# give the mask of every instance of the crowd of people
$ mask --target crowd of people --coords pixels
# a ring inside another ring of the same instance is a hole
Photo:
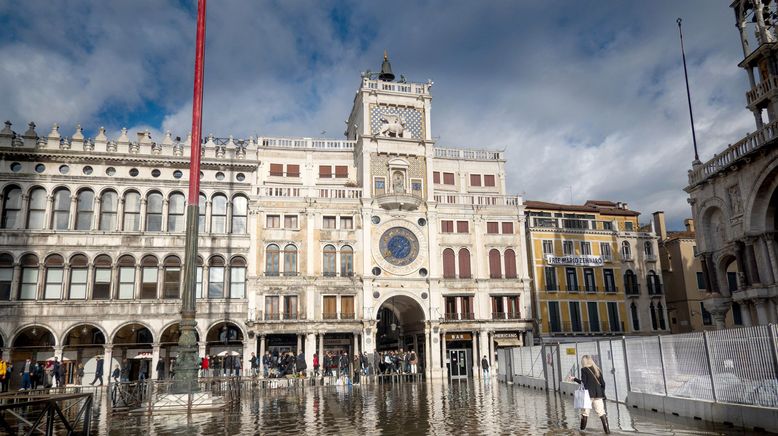
[[[419,358],[415,351],[392,350],[373,353],[371,357],[368,353],[349,355],[346,351],[339,352],[330,350],[321,355],[314,352],[312,374],[316,376],[348,376],[357,379],[360,375],[415,374],[419,372],[418,362]],[[201,377],[261,376],[268,378],[283,378],[291,375],[305,377],[308,373],[308,366],[304,353],[282,352],[274,350],[259,356],[252,352],[248,363],[248,369],[244,370],[241,355],[215,356],[205,356],[200,359],[198,370]],[[0,358],[0,392],[7,392],[13,377],[18,374],[20,390],[65,386],[66,368],[58,358],[55,357],[44,361],[34,361],[27,359],[20,368],[14,368],[11,362]],[[136,365],[132,365],[131,360],[125,358],[111,369],[110,380],[117,383],[133,380],[142,381],[150,379],[151,361],[147,359],[140,359]],[[170,359],[166,373],[166,365],[164,359],[159,359],[154,369],[158,380],[163,380],[167,377],[172,379],[175,375],[175,359]],[[105,363],[102,356],[96,356],[95,376],[89,385],[102,386],[104,382]],[[80,363],[70,368],[76,372],[70,376],[69,382],[80,385],[84,382],[84,364]]]

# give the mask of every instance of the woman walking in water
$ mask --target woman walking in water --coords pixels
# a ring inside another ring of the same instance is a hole
[[[610,433],[608,420],[605,411],[604,403],[605,397],[605,382],[600,369],[589,355],[583,355],[581,362],[581,379],[570,376],[569,379],[583,385],[588,392],[591,399],[592,407],[600,418],[603,426],[604,431],[607,435]],[[580,428],[583,431],[586,427],[590,409],[582,409]]]

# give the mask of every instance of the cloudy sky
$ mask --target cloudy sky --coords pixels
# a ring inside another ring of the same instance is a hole
[[[441,146],[507,150],[509,191],[533,199],[561,202],[607,199],[626,202],[647,220],[655,209],[667,211],[671,227],[679,228],[690,213],[683,188],[693,156],[676,20],[684,17],[684,32],[701,160],[754,129],[753,118],[745,108],[746,74],[735,65],[743,58],[729,0],[575,1],[502,1],[430,0],[379,2],[367,1],[211,0],[207,26],[204,132],[221,136],[277,135],[341,137],[362,70],[379,69],[383,50],[388,49],[394,71],[413,81],[433,80],[432,134]],[[0,0],[0,117],[13,121],[18,132],[32,119],[44,135],[56,121],[69,136],[78,122],[91,137],[100,125],[115,133],[125,125],[133,131],[148,128],[156,135],[168,129],[183,137],[190,127],[196,0],[69,1],[65,2]]]

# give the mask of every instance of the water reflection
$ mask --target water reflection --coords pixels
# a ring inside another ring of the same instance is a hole
[[[202,435],[265,434],[309,435],[320,434],[355,435],[417,435],[578,434],[578,421],[571,398],[494,382],[485,384],[469,382],[434,382],[426,384],[370,385],[347,387],[315,387],[259,391],[243,397],[240,405],[231,410],[219,413],[194,414],[190,417],[179,415],[158,415],[151,417],[101,416],[95,434],[128,435]],[[608,403],[607,408],[613,433],[627,433],[687,435],[746,434],[687,419],[628,409],[615,403]],[[590,423],[590,434],[602,431],[598,419]]]

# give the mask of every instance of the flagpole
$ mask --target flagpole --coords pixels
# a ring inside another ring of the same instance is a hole
[[[679,33],[682,56],[687,97],[693,141],[694,149],[694,158],[693,165],[700,164],[695,130],[690,93],[690,91],[684,46],[683,42],[682,23],[682,19],[678,17],[677,22]]]

